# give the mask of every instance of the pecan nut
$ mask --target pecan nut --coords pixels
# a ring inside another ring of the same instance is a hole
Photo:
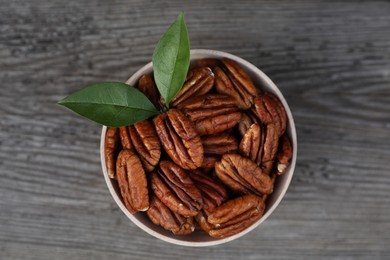
[[[249,128],[241,140],[239,148],[240,154],[251,159],[253,161],[258,165],[260,165],[265,173],[269,175],[271,173],[276,155],[278,146],[278,133],[275,124],[272,123],[265,126],[254,124]]]
[[[277,174],[279,175],[284,174],[286,170],[292,157],[292,146],[290,141],[286,134],[284,135],[280,138],[279,143],[279,151],[277,155]]]
[[[129,131],[129,127],[128,126],[124,126],[119,128],[120,138],[123,149],[131,150],[134,151]]]
[[[129,131],[131,139],[134,149],[138,155],[144,167],[145,171],[149,172],[153,171],[155,167],[158,163],[160,159],[161,153],[161,149],[160,142],[157,136],[157,134],[152,123],[148,119],[140,122],[133,125],[129,126]]]
[[[138,155],[141,161],[145,171],[149,172],[153,171],[155,167],[158,163],[160,159],[161,153],[161,148],[159,139],[152,123],[147,120],[145,120],[130,126],[119,127],[121,128],[119,129],[121,142],[124,149],[132,150],[134,152]]]
[[[118,154],[120,147],[119,132],[118,128],[108,128],[106,133],[105,140],[105,144],[104,148],[105,154],[105,158],[108,176],[111,178],[115,178],[115,171],[117,154]]]
[[[204,147],[204,153],[207,154],[212,154],[223,155],[223,154],[235,151],[238,149],[238,143],[236,139],[232,134],[225,132],[220,134],[214,135],[203,136],[202,138],[202,142]]]
[[[204,58],[196,61],[196,65],[199,67],[207,67],[211,68],[224,66],[223,65],[221,61],[222,60],[211,58]]]
[[[271,174],[270,176],[272,185],[274,186],[275,184],[276,179],[277,175],[278,174]],[[266,194],[262,196],[262,199],[264,203],[266,203],[270,195],[271,197],[271,194],[270,194]]]
[[[218,94],[208,94],[196,97],[192,99],[182,103],[180,107],[183,111],[190,119],[195,124],[195,128],[199,135],[209,135],[219,133],[232,128],[238,123],[241,118],[241,113],[238,108],[234,99],[226,95]]]
[[[226,188],[220,183],[199,170],[195,170],[190,173],[190,177],[196,185],[201,192],[203,199],[203,209],[208,212],[211,212],[218,206],[228,199],[228,194]]]
[[[161,161],[159,165],[158,173],[152,173],[151,178],[151,187],[157,197],[169,208],[174,212],[187,217],[191,216],[195,216],[202,207],[203,201],[201,193],[189,176],[184,170],[175,164],[169,161]]]
[[[261,121],[265,125],[273,123],[278,130],[278,136],[280,137],[286,131],[287,117],[286,112],[283,105],[277,97],[271,93],[267,92],[259,96],[254,99],[254,106],[252,110],[257,116]]]
[[[219,238],[234,235],[244,230],[260,219],[264,212],[265,206],[263,199],[257,196],[250,194],[227,201],[227,202],[218,207],[208,216],[206,221],[205,215],[200,215],[196,218],[202,229],[204,229],[210,236]]]
[[[204,160],[202,166],[204,168],[213,168],[215,163],[223,154],[237,151],[238,147],[238,143],[235,137],[229,133],[225,132],[220,134],[203,136],[202,138],[202,142],[204,149]]]
[[[249,159],[237,154],[225,154],[215,165],[215,172],[218,178],[227,186],[232,190],[237,193],[242,194],[246,194],[253,193],[258,195],[265,194],[270,194],[273,190],[273,186],[270,177],[262,171],[262,169],[255,163]]]
[[[118,184],[120,189],[123,200],[126,207],[132,214],[138,211],[146,211],[149,207],[149,201],[147,181],[145,173],[143,168],[141,162],[138,157],[135,153],[129,150],[123,150],[119,153],[116,165],[116,171]]]
[[[156,131],[162,145],[169,156],[174,162],[184,169],[196,169],[202,165],[204,152],[202,143],[200,137],[196,131],[193,123],[178,109],[170,109],[169,111],[154,118],[154,123]]]
[[[147,75],[143,75],[139,80],[138,82],[137,89],[139,89],[152,103],[155,107],[161,111],[165,110],[165,106],[162,98],[160,94],[152,77],[153,76]]]
[[[229,108],[234,108],[234,112],[239,110],[236,106],[236,101],[231,97],[227,95],[221,94],[204,94],[206,95],[199,96],[182,103],[179,106],[179,108],[187,112],[189,112],[196,111],[192,113],[194,113],[200,109],[208,109]]]
[[[263,153],[262,157],[261,166],[264,172],[269,175],[271,172],[273,168],[276,155],[278,148],[278,140],[279,142],[278,130],[275,124],[268,124],[266,126],[263,149]]]
[[[274,105],[275,106],[278,113],[280,125],[279,132],[279,136],[282,136],[285,132],[287,125],[287,114],[283,104],[282,103],[277,96],[268,92],[265,92],[265,96],[266,96],[271,100],[273,101]]]
[[[202,230],[209,234],[209,233],[212,229],[217,228],[212,224],[210,224],[207,220],[208,214],[202,210],[195,216],[196,223],[197,222]]]
[[[242,112],[242,117],[238,125],[238,130],[241,136],[244,136],[245,134],[252,124],[255,124],[262,125],[261,121],[259,119],[251,110],[248,110],[243,113]]]
[[[255,87],[252,81],[245,71],[236,63],[228,59],[224,59],[222,68],[218,67],[214,68],[215,78],[215,83],[217,92],[221,93],[226,94],[233,97],[237,102],[238,106],[242,109],[249,109],[253,103],[253,98],[259,94],[260,90]]]
[[[209,92],[212,88],[214,84],[214,75],[210,68],[206,67],[199,68],[191,69],[188,73],[187,78],[183,86],[179,92],[170,103],[171,107],[175,107],[189,99],[198,96],[203,95]]]
[[[151,199],[150,206],[146,213],[150,220],[156,225],[160,226],[176,235],[187,235],[192,233],[195,229],[193,217],[185,217],[173,212],[167,207],[162,203],[160,199],[153,195]]]
[[[251,159],[253,161],[259,165],[261,164],[262,160],[263,151],[264,143],[264,131],[262,125],[256,124],[252,124],[248,129],[244,135],[240,143],[239,148],[240,154]]]

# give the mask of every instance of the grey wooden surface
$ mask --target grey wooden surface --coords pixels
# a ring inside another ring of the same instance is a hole
[[[296,259],[390,259],[390,253],[390,3],[385,1],[187,1],[169,1],[25,0],[0,0],[0,259]],[[222,50],[241,56],[265,71],[279,87],[289,103],[296,121],[299,142],[296,172],[287,194],[278,208],[265,223],[245,237],[224,245],[207,248],[186,248],[165,243],[141,231],[122,214],[111,197],[101,174],[99,152],[100,125],[85,120],[54,104],[57,100],[89,83],[108,80],[122,81],[150,60],[155,45],[161,35],[180,10],[185,10],[192,47]]]

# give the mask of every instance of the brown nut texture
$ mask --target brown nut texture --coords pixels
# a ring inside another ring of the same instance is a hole
[[[152,103],[158,110],[163,111],[165,108],[165,106],[162,98],[151,75],[143,75],[139,80],[138,82],[137,89],[139,89]]]
[[[247,194],[251,193],[259,195],[264,194],[270,194],[273,190],[273,186],[270,177],[262,171],[262,169],[255,163],[249,159],[237,154],[225,154],[215,165],[215,172],[218,178],[227,186],[236,193],[241,194]]]
[[[282,136],[286,129],[287,121],[287,116],[283,105],[277,97],[271,93],[267,92],[259,96],[254,99],[254,106],[252,110],[257,116],[263,124],[267,125],[273,123],[278,130],[278,137]]]
[[[256,124],[252,124],[247,130],[242,139],[240,143],[239,148],[240,154],[244,156],[249,158],[258,165],[260,165],[262,161],[263,150],[264,144],[265,132],[262,126],[263,125]]]
[[[235,151],[238,149],[238,143],[236,139],[232,134],[225,132],[220,134],[203,136],[201,139],[203,144],[205,154],[214,154],[221,155]]]
[[[216,228],[215,225],[209,223],[207,220],[208,214],[202,210],[195,216],[195,219],[198,224],[202,230],[209,234],[209,233],[212,229]]]
[[[119,128],[120,136],[121,141],[123,149],[131,150],[136,153],[139,157],[141,161],[145,171],[149,172],[153,171],[155,167],[158,163],[160,159],[161,153],[161,149],[160,142],[157,136],[157,134],[153,125],[150,121],[144,120],[133,125],[121,127]]]
[[[204,58],[196,61],[196,65],[199,67],[206,67],[213,68],[219,66],[217,67],[221,67],[223,65],[221,61],[222,60],[211,58]]]
[[[135,153],[129,150],[123,150],[119,153],[116,165],[116,171],[118,184],[120,189],[123,200],[126,207],[132,214],[138,211],[146,211],[149,207],[149,201],[147,181],[145,173],[143,168],[141,162],[138,157]]]
[[[279,143],[279,150],[277,156],[277,165],[276,170],[277,168],[277,174],[280,175],[284,174],[289,164],[292,157],[292,146],[290,141],[286,134],[284,135],[280,138]]]
[[[232,128],[238,123],[241,118],[241,113],[238,108],[234,99],[226,95],[218,94],[208,94],[199,96],[182,103],[180,107],[183,111],[195,125],[195,128],[199,135],[210,135],[219,133]]]
[[[156,131],[162,145],[169,156],[174,162],[184,169],[196,169],[202,165],[204,152],[202,143],[200,137],[196,131],[193,123],[178,109],[170,109],[169,111],[154,118],[154,123]]]
[[[236,152],[238,148],[238,143],[236,139],[232,134],[227,132],[224,132],[219,134],[213,135],[207,135],[202,137],[202,142],[204,149],[204,158],[202,166],[204,168],[213,168],[215,163],[223,154],[227,153]]]
[[[203,201],[201,193],[187,173],[177,165],[169,161],[161,161],[157,173],[152,173],[150,181],[153,192],[164,204],[174,212],[187,217],[196,215],[203,205]]]
[[[193,217],[185,217],[173,212],[167,207],[166,208],[165,204],[159,199],[154,194],[151,199],[150,206],[146,213],[150,220],[156,225],[160,226],[176,235],[187,235],[192,233],[195,229]]]
[[[251,119],[247,113],[242,113],[242,116],[238,124],[238,130],[241,136],[244,136],[247,131],[254,122]]]
[[[211,169],[214,168],[215,163],[219,160],[221,156],[217,155],[215,155],[205,154],[204,157],[203,164],[202,162],[201,168],[207,169]]]
[[[228,201],[222,205],[216,208],[207,218],[208,223],[214,226],[208,233],[213,237],[225,237],[233,235],[238,233],[245,229],[260,219],[264,212],[265,208],[265,204],[261,197],[255,195],[249,194]]]
[[[206,67],[191,69],[188,73],[186,80],[183,86],[179,92],[170,103],[170,107],[175,107],[179,105],[187,100],[197,96],[203,95],[209,92],[212,88],[214,84],[214,75],[210,68]]]
[[[252,124],[255,124],[262,125],[262,124],[258,117],[250,110],[246,110],[243,114],[242,112],[242,117],[238,125],[238,130],[241,136],[244,136],[247,131]]]
[[[276,155],[278,148],[278,140],[279,142],[278,130],[275,124],[267,124],[266,127],[263,147],[263,152],[262,156],[261,165],[263,172],[269,175],[270,175],[274,165]]]
[[[285,133],[287,125],[287,114],[283,104],[282,103],[277,96],[269,92],[265,92],[265,96],[267,96],[274,104],[278,113],[280,124],[279,133],[279,137],[283,135]]]
[[[153,125],[149,120],[145,120],[140,122],[133,125],[129,126],[129,131],[131,140],[133,147],[140,159],[145,170],[145,171],[149,172],[153,171],[155,167],[158,163],[160,159],[161,153],[161,149],[160,142],[157,136],[157,134]]]
[[[227,59],[222,60],[224,66],[214,68],[215,78],[215,83],[217,92],[231,96],[237,101],[238,106],[242,109],[249,109],[253,102],[253,98],[259,94],[260,90],[255,87],[252,81],[245,71],[236,63],[234,61]]]
[[[128,126],[123,126],[119,128],[120,138],[120,139],[123,149],[132,150],[133,152],[133,146],[132,144]]]
[[[105,138],[105,142],[104,151],[107,170],[108,176],[111,178],[115,178],[115,171],[117,155],[119,151],[120,147],[119,133],[119,129],[117,128],[112,128],[108,127],[107,130]]]
[[[251,125],[241,140],[239,148],[240,154],[251,159],[253,161],[258,165],[262,167],[263,171],[264,172],[269,175],[271,173],[274,163],[278,147],[278,134],[277,129],[275,124],[272,123],[265,126],[260,125],[256,124]]]
[[[228,194],[226,188],[221,183],[210,177],[205,173],[199,170],[195,170],[190,172],[190,177],[201,192],[203,199],[203,209],[208,212],[211,212],[218,206],[228,199]]]
[[[272,185],[274,186],[275,184],[276,179],[277,175],[277,173],[275,174],[271,174],[270,176]],[[268,198],[270,198],[268,197],[272,195],[270,194],[265,194],[267,195],[263,195],[262,198],[263,202],[266,203]]]

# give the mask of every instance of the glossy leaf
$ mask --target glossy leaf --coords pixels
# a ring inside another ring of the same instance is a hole
[[[181,13],[165,33],[158,43],[154,51],[153,58],[153,68],[155,81],[161,95],[165,100],[165,102],[168,106],[173,97],[178,93],[185,81],[190,62],[190,48],[188,34],[183,13]]]
[[[103,82],[90,85],[82,89],[59,101],[58,103],[91,120],[104,125],[112,127],[117,127],[131,125],[155,115],[159,113],[145,95],[135,88],[123,83],[111,82]]]

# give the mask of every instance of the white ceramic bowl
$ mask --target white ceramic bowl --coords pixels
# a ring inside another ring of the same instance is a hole
[[[209,246],[221,244],[234,240],[246,234],[254,229],[267,219],[279,204],[286,192],[291,181],[295,167],[297,154],[297,141],[295,125],[292,114],[286,101],[276,85],[272,82],[270,78],[259,69],[250,63],[241,58],[225,52],[211,50],[197,49],[191,51],[191,62],[204,58],[228,58],[236,62],[247,72],[254,82],[256,86],[258,86],[264,90],[274,93],[282,102],[286,110],[288,119],[287,132],[292,142],[293,148],[293,155],[290,165],[284,175],[278,177],[275,186],[274,191],[268,200],[266,209],[264,215],[256,223],[239,233],[229,237],[218,239],[210,237],[205,233],[200,231],[196,231],[192,234],[187,236],[181,236],[175,235],[152,223],[143,212],[132,215],[126,208],[122,201],[120,192],[118,186],[115,181],[111,180],[108,176],[106,168],[104,152],[104,141],[107,128],[103,126],[100,146],[103,174],[109,190],[115,201],[126,216],[135,224],[146,232],[164,241],[179,245],[198,247]],[[129,78],[126,83],[130,85],[135,85],[141,76],[152,72],[152,61],[140,69]]]

